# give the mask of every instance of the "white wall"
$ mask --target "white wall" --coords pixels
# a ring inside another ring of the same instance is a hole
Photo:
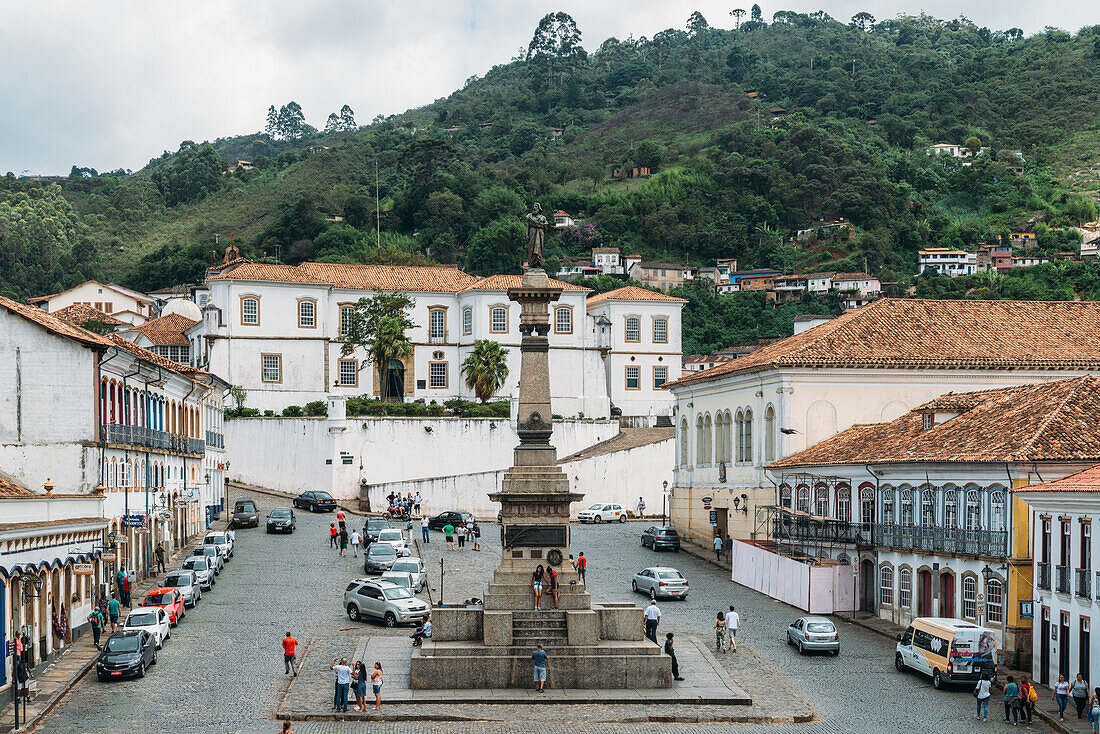
[[[668,481],[670,489],[673,481],[674,439],[670,439],[634,448],[561,463],[561,467],[569,477],[572,491],[585,493],[585,499],[571,508],[575,512],[597,502],[618,503],[634,513],[640,495],[644,498],[647,516],[660,516],[662,509],[663,482]]]
[[[784,557],[743,541],[734,541],[732,555],[732,581],[813,614],[830,614],[836,611],[848,611],[853,609],[856,596],[856,577],[852,572],[853,566],[844,565],[815,567]]]

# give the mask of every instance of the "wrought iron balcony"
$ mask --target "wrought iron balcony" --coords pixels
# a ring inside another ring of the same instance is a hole
[[[1055,591],[1061,593],[1068,594],[1072,593],[1070,569],[1069,566],[1056,566]]]
[[[205,443],[200,439],[193,439],[146,427],[116,424],[107,424],[102,427],[102,437],[105,442],[112,444],[122,444],[152,448],[181,453],[205,454]]]
[[[1076,596],[1082,598],[1091,599],[1091,589],[1092,573],[1091,569],[1075,569],[1076,583]]]
[[[208,430],[206,432],[206,444],[211,447],[220,449],[224,449],[224,436],[222,433]]]
[[[1046,562],[1039,562],[1037,565],[1037,572],[1036,584],[1039,589],[1050,591],[1051,587],[1051,571],[1050,564]]]
[[[772,538],[779,542],[812,544],[821,543],[831,543],[864,546],[872,546],[872,525],[794,515],[780,515],[773,521]]]
[[[1006,556],[1008,535],[1006,531],[971,530],[960,528],[949,528],[913,525],[875,524],[873,539],[875,545],[906,550],[920,550],[930,552],[991,556]]]

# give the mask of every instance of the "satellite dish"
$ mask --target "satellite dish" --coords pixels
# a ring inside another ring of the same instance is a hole
[[[174,298],[167,301],[162,310],[161,316],[165,316],[173,314],[178,314],[194,321],[198,321],[202,320],[202,312],[198,305],[189,299],[181,298]]]

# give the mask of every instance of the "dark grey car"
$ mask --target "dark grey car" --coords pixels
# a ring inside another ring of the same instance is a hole
[[[364,570],[369,573],[372,572],[379,573],[390,570],[398,558],[397,552],[391,544],[375,542],[370,545],[365,553]]]
[[[124,630],[112,634],[104,646],[96,665],[98,678],[102,681],[115,677],[144,677],[147,668],[157,663],[156,639],[146,630]]]
[[[234,511],[230,523],[230,527],[234,528],[243,527],[258,527],[259,523],[259,514],[255,502],[250,498],[236,500],[234,507]]]
[[[670,527],[663,527],[651,526],[645,530],[641,536],[641,545],[645,547],[651,547],[654,551],[665,550],[673,550],[678,552],[680,549],[680,538],[676,530]]]

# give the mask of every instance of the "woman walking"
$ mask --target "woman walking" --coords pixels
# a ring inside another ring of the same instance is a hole
[[[1091,726],[1091,731],[1095,734],[1100,731],[1100,687],[1096,687],[1089,701],[1089,715]]]
[[[1064,711],[1067,705],[1070,688],[1070,684],[1065,680],[1065,676],[1060,674],[1056,683],[1053,688],[1052,695],[1052,700],[1056,701],[1058,707],[1059,717],[1059,721],[1064,721]]]
[[[1026,720],[1027,725],[1033,723],[1033,710],[1034,702],[1037,701],[1037,694],[1034,688],[1030,683],[1027,677],[1022,677],[1020,685],[1021,720]]]
[[[1014,676],[1008,676],[1004,691],[1004,707],[1005,723],[1009,722],[1011,715],[1013,724],[1018,726],[1019,712],[1019,686],[1015,681]]]
[[[559,609],[559,591],[558,576],[555,569],[551,568],[549,570],[549,590],[553,599],[555,609]]]
[[[728,644],[728,634],[726,618],[724,613],[719,611],[714,625],[716,640],[716,652],[721,653],[727,652]]]
[[[543,585],[544,571],[543,567],[540,563],[532,575],[532,584],[534,595],[534,610],[538,611],[541,610],[541,601]]]
[[[383,683],[383,670],[379,661],[374,664],[374,670],[371,675],[372,688],[375,698],[375,705],[374,710],[380,710],[381,700],[381,691]]]
[[[1076,674],[1076,678],[1071,687],[1071,693],[1077,712],[1077,719],[1083,718],[1084,712],[1090,695],[1088,683],[1083,677],[1082,673]]]
[[[977,719],[988,721],[988,706],[991,695],[991,683],[987,673],[980,673],[980,678],[975,689],[974,694],[977,700]]]

